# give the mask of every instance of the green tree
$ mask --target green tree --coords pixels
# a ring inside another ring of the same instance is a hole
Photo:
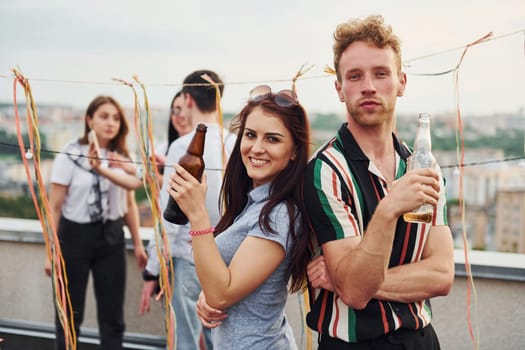
[[[17,135],[10,133],[4,129],[0,129],[0,157],[3,157],[15,159],[20,159],[20,153]],[[46,146],[47,140],[46,135],[41,134],[40,138],[41,142],[41,149],[43,150],[41,153],[41,159],[51,159],[55,156],[51,153],[46,151]],[[29,146],[29,139],[27,133],[24,133],[22,137],[23,139],[24,145]]]
[[[19,196],[17,197],[0,197],[0,217],[7,217],[27,219],[38,219],[36,212],[31,196]]]

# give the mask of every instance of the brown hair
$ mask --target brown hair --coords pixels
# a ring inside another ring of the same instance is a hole
[[[401,70],[401,43],[399,38],[393,33],[390,25],[385,25],[382,15],[371,15],[363,19],[352,19],[337,26],[334,35],[333,54],[334,52],[334,66],[337,75],[337,79],[341,82],[341,73],[339,70],[339,63],[342,55],[346,48],[354,42],[361,41],[374,45],[379,48],[389,47],[393,49],[397,59],[397,65],[400,72]]]
[[[120,116],[120,127],[116,136],[110,141],[109,148],[111,151],[115,151],[129,158],[130,156],[126,144],[126,137],[129,131],[129,129],[122,106],[111,96],[106,96],[100,95],[93,99],[88,106],[85,115],[85,128],[83,136],[79,139],[79,143],[84,144],[88,143],[88,135],[90,128],[88,124],[88,118],[93,118],[94,114],[99,107],[107,103],[113,104],[117,110]]]

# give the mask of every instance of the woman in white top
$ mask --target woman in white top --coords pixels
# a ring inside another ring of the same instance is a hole
[[[77,336],[83,319],[86,290],[90,271],[92,272],[97,308],[101,349],[121,349],[124,330],[124,305],[126,266],[125,243],[123,225],[127,225],[132,236],[135,256],[140,268],[144,267],[147,261],[147,257],[139,235],[139,218],[133,190],[142,185],[142,180],[135,175],[136,167],[131,163],[125,141],[128,131],[128,127],[122,108],[111,96],[98,96],[88,106],[85,117],[85,128],[83,136],[67,144],[62,151],[55,159],[51,176],[50,199],[52,216],[57,228],[67,275],[68,285],[74,316],[74,324]],[[56,317],[56,349],[66,349],[62,326]],[[45,268],[47,274],[51,275],[51,267],[48,261]]]

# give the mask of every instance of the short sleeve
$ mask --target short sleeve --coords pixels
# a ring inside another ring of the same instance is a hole
[[[278,242],[287,252],[289,248],[288,238],[290,230],[290,217],[286,205],[281,203],[272,209],[269,214],[269,219],[270,226],[275,232],[266,232],[259,224],[258,220],[254,220],[254,221],[249,229],[248,236],[252,236]]]
[[[57,154],[53,163],[51,175],[50,182],[53,183],[66,186],[70,184],[72,180],[74,165],[73,161],[70,160],[65,152],[60,152],[62,153]]]
[[[305,172],[303,191],[304,199],[308,218],[316,234],[319,244],[348,237],[354,237],[361,234],[359,222],[356,218],[352,194],[347,184],[343,183],[340,176],[334,169],[321,159],[316,158],[309,163]]]

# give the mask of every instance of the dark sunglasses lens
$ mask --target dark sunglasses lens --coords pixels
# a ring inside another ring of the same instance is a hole
[[[291,90],[282,90],[278,93],[281,94],[283,94],[287,96],[292,99],[292,100],[297,101],[297,96],[295,92]]]
[[[293,95],[291,95],[294,93],[290,91],[292,94],[290,94],[286,91],[282,91],[275,95],[275,96],[274,100],[276,104],[280,106],[285,108],[290,107],[296,104],[296,101]]]
[[[250,100],[255,101],[253,102],[258,102],[262,100],[266,97],[271,93],[271,89],[269,86],[265,85],[261,85],[256,87],[250,91]]]

